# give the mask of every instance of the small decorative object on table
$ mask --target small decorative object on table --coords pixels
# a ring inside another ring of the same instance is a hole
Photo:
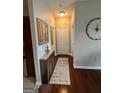
[[[49,52],[49,48],[47,44],[45,52],[47,55]]]

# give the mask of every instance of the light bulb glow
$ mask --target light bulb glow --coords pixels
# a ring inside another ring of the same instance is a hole
[[[64,11],[60,11],[59,14],[60,16],[64,16],[65,14],[65,12]]]

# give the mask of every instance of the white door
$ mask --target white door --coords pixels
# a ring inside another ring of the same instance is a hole
[[[56,39],[57,43],[56,45],[58,46],[56,46],[57,50],[57,54],[69,54],[69,28],[58,28],[56,29],[56,33],[57,39],[56,37],[57,41]]]

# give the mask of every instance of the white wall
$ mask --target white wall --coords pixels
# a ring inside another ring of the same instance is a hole
[[[37,28],[36,21],[36,17],[41,19],[42,20],[52,26],[54,26],[54,18],[50,11],[48,7],[44,2],[44,0],[33,0],[33,8],[34,14],[35,28],[36,34],[37,32]],[[41,57],[44,53],[44,49],[46,46],[46,44],[45,44],[38,46],[38,57]],[[38,39],[37,37],[37,41],[38,43]]]
[[[71,54],[73,57],[73,48],[74,38],[75,26],[75,6],[74,6],[71,18]]]
[[[40,69],[40,65],[39,60],[42,55],[44,55],[45,52],[44,52],[46,45],[46,44],[40,45],[38,45],[38,36],[37,29],[36,18],[39,18],[45,22],[49,25],[54,26],[54,18],[52,14],[47,6],[44,2],[43,0],[28,0],[29,6],[29,13],[30,17],[31,29],[32,38],[33,48],[34,59],[35,65],[36,81],[37,84],[40,84],[41,83],[41,79],[40,75],[41,77]],[[48,47],[52,47],[50,45],[50,41],[49,43],[46,43],[50,46]],[[50,34],[50,27],[49,29],[49,36]]]
[[[99,0],[88,0],[90,1],[76,2],[75,7],[75,23],[74,40],[73,46],[74,52],[74,66],[78,68],[100,68],[101,66],[101,41],[98,40],[96,41],[89,39],[87,35],[86,34],[86,26],[87,24],[92,18],[101,17],[101,1]]]

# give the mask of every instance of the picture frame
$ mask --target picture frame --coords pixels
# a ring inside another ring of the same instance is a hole
[[[51,46],[55,45],[54,44],[54,29],[51,25],[50,28],[50,34]]]
[[[38,44],[41,45],[49,42],[49,37],[48,28],[48,24],[41,20],[42,19],[36,18],[37,27],[38,37]]]
[[[48,28],[48,24],[46,23],[44,23],[45,29],[44,27],[45,33],[45,43],[48,43],[49,41],[49,35]]]

